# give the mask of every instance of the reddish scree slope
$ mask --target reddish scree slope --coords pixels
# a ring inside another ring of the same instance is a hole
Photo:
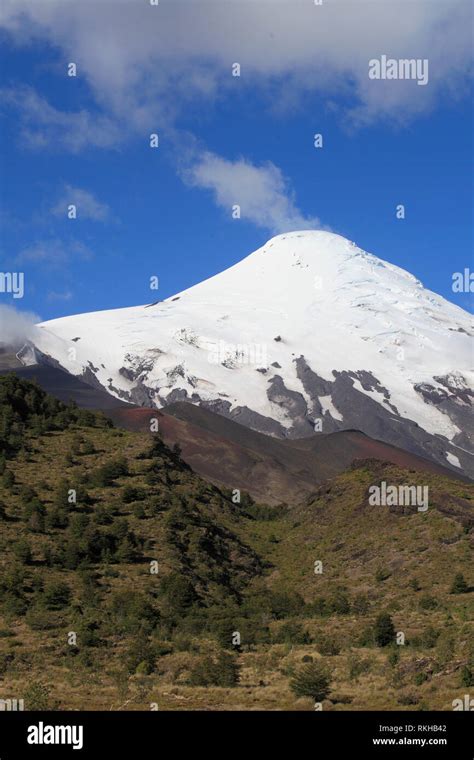
[[[375,459],[391,462],[407,469],[435,472],[457,478],[457,473],[403,450],[373,439],[357,431],[347,431],[329,434],[317,434],[309,438],[294,440],[281,440],[255,432],[235,422],[200,407],[187,403],[172,404],[163,411],[135,407],[115,398],[99,388],[94,388],[77,378],[67,374],[57,368],[44,366],[21,367],[13,352],[12,355],[0,354],[0,375],[12,371],[25,379],[36,380],[45,390],[63,401],[74,400],[80,407],[101,410],[119,426],[136,431],[150,431],[150,417],[158,417],[160,433],[168,445],[179,444],[185,461],[201,476],[219,485],[248,491],[257,500],[271,504],[285,502],[292,504],[299,502],[315,490],[320,483],[347,469],[355,459]]]
[[[176,403],[162,411],[139,408],[119,408],[107,412],[117,425],[130,429],[150,431],[150,418],[158,418],[160,434],[168,445],[180,444],[183,458],[197,473],[216,484],[248,491],[255,499],[271,504],[285,502],[293,504],[302,500],[322,482],[344,471],[357,459],[376,459],[393,463],[410,470],[427,471],[456,477],[451,471],[410,453],[370,438],[357,431],[346,431],[296,440],[280,440],[255,432],[205,409],[186,403]]]

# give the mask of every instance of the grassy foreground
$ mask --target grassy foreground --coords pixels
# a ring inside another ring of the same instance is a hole
[[[339,710],[452,709],[452,702],[474,687],[474,642],[472,573],[473,485],[439,476],[410,472],[376,461],[357,462],[349,471],[323,485],[305,504],[270,507],[255,503],[247,494],[219,489],[200,478],[156,436],[113,429],[104,417],[61,405],[32,384],[9,376],[0,380],[0,699],[24,699],[25,709],[148,710],[249,710]],[[429,508],[369,506],[368,488],[383,481],[393,484],[417,484],[429,487]]]

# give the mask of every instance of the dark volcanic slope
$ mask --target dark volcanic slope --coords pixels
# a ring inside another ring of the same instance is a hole
[[[101,389],[90,386],[74,376],[54,367],[45,365],[24,366],[12,355],[0,354],[0,375],[13,372],[19,377],[30,381],[36,380],[41,388],[63,402],[75,401],[79,407],[107,412],[111,409],[119,407],[130,407],[131,405],[117,399]]]
[[[6,370],[18,369],[23,366],[18,359],[14,350],[9,348],[5,348],[0,345],[0,374],[4,374]]]

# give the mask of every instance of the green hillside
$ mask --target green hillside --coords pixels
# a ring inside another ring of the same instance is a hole
[[[375,461],[356,462],[352,469],[323,485],[305,504],[270,507],[256,504],[243,492],[239,498],[200,479],[159,437],[115,429],[105,417],[60,404],[31,383],[9,376],[0,378],[0,699],[24,698],[25,708],[182,710],[197,709],[314,709],[315,700],[324,710],[393,709],[452,709],[452,701],[474,686],[472,534],[474,486],[433,474],[409,472]],[[429,487],[430,505],[425,513],[412,508],[369,506],[368,488],[383,481],[395,484],[417,484]]]

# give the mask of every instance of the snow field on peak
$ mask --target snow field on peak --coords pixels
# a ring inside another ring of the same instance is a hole
[[[288,390],[299,392],[310,403],[296,371],[295,360],[302,356],[313,371],[326,380],[334,380],[334,372],[368,370],[390,394],[390,401],[402,416],[415,421],[431,434],[441,433],[451,439],[458,431],[457,426],[435,406],[426,403],[413,386],[424,383],[439,387],[433,377],[457,372],[458,383],[472,382],[472,358],[471,319],[467,313],[425,288],[414,276],[365,252],[346,239],[333,233],[304,231],[279,235],[232,267],[164,301],[151,305],[91,313],[49,321],[39,326],[35,345],[75,375],[90,367],[102,385],[127,393],[134,383],[118,370],[135,361],[150,359],[151,367],[141,376],[144,383],[165,399],[174,388],[186,390],[189,396],[198,389],[201,400],[226,399],[232,407],[244,406],[289,426],[284,408],[266,397],[270,379],[278,374]],[[355,380],[355,388],[385,405],[383,392],[365,389]],[[325,404],[331,414],[332,399]]]

